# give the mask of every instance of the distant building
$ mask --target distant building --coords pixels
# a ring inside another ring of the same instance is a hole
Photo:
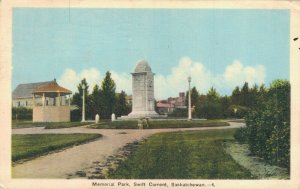
[[[172,113],[175,109],[185,109],[187,108],[186,104],[185,100],[186,101],[185,93],[184,92],[180,92],[178,97],[170,97],[166,100],[161,100],[156,103],[156,105],[157,109],[160,114],[168,114]]]
[[[19,107],[32,108],[33,95],[33,91],[37,88],[43,85],[45,85],[50,83],[53,81],[47,81],[45,82],[30,83],[24,84],[19,84],[14,90],[12,94],[12,106],[15,107]],[[36,100],[35,98],[37,104],[41,104],[42,102],[42,97],[40,96],[41,97],[36,97]],[[51,100],[47,98],[46,99],[48,102],[48,103],[52,103],[54,102],[49,102]]]
[[[175,105],[165,100],[161,100],[163,101],[158,101],[156,104],[157,109],[159,114],[169,114],[173,112],[175,108]]]

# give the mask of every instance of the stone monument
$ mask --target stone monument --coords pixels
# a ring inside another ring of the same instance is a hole
[[[144,60],[140,60],[137,64],[133,73],[131,73],[132,75],[132,112],[126,117],[130,118],[151,117],[159,117],[159,116],[155,111],[154,105],[155,101],[154,94],[154,74],[151,69],[150,65]]]

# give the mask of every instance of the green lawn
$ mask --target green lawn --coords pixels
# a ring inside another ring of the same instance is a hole
[[[38,127],[45,127],[47,129],[53,129],[64,128],[75,127],[85,125],[91,124],[87,122],[81,123],[83,122],[41,122],[23,121],[14,121],[13,119],[12,124],[12,128],[14,129],[21,128]]]
[[[194,120],[190,121],[184,120],[149,120],[148,125],[148,126],[144,125],[144,129],[149,129],[170,128],[187,128],[196,127],[225,126],[229,126],[229,123],[219,120]],[[124,120],[124,121],[104,122],[103,122],[90,126],[90,128],[99,129],[108,129],[106,128],[115,129],[138,129],[138,121],[136,120]]]
[[[236,163],[225,151],[223,145],[223,141],[234,140],[233,135],[236,129],[227,129],[225,130],[191,131],[185,132],[161,133],[153,135],[144,143],[126,160],[120,164],[118,168],[109,174],[109,178],[118,179],[200,179],[252,179],[251,173],[243,167]]]
[[[25,135],[12,135],[12,161],[14,162],[25,159],[29,159],[33,158],[49,153],[49,152],[72,146],[77,145],[94,140],[101,137],[101,134],[29,134]]]

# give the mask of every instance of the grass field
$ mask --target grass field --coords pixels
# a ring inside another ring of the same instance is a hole
[[[223,146],[223,141],[234,140],[233,135],[236,129],[228,129],[224,130],[193,131],[185,132],[161,133],[152,136],[144,143],[126,160],[120,164],[118,168],[109,174],[109,178],[120,179],[253,179],[253,177],[249,171],[235,162],[226,152]]]
[[[79,122],[41,122],[23,121],[12,121],[12,128],[14,129],[21,128],[38,127],[45,127],[47,129],[53,129],[64,128],[75,127],[90,124],[87,122],[83,122],[85,123]]]
[[[101,137],[101,134],[28,134],[26,135],[12,135],[12,161],[14,162],[26,159],[31,159],[48,153],[53,151],[72,146],[77,145],[91,141]]]
[[[186,128],[199,127],[220,126],[229,126],[229,123],[219,120],[194,120],[190,121],[184,120],[149,120],[148,125],[149,126],[144,126],[144,129],[150,129],[171,128]],[[90,128],[99,129],[108,129],[106,128],[113,129],[138,129],[138,121],[136,120],[124,120],[124,121],[104,122],[103,122],[90,126]]]

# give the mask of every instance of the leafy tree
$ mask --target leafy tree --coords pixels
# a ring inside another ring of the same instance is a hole
[[[211,87],[207,94],[207,96],[208,100],[216,102],[218,101],[220,97],[219,93],[217,93],[216,89],[213,87]]]
[[[103,102],[102,103],[103,94],[99,86],[96,84],[93,89],[93,91],[91,95],[92,107],[91,107],[92,109],[92,113],[94,117],[96,114],[100,115],[100,117],[102,116]]]
[[[229,106],[230,108],[230,98],[227,96],[223,96],[225,97],[221,97],[220,99],[221,109],[221,113],[222,111],[221,116],[222,118],[226,118],[230,116],[231,112]]]
[[[199,93],[197,89],[195,88],[197,87],[193,87],[191,90],[191,107],[195,106],[197,103],[199,99]],[[186,92],[186,96],[185,103],[188,108],[189,96],[189,91]]]
[[[176,109],[169,115],[167,116],[171,117],[184,118],[186,118],[188,114],[188,109],[186,108],[184,109]]]
[[[240,105],[241,103],[241,92],[238,86],[233,90],[231,97],[232,101],[232,104],[236,105]]]
[[[196,88],[197,87],[193,87],[191,91],[191,105],[192,107],[196,105],[199,99],[199,93]]]
[[[211,119],[221,118],[222,116],[222,109],[220,101],[220,96],[217,92],[215,88],[212,87],[208,92],[206,96],[201,95],[200,98],[201,99],[199,102],[199,99],[195,109],[197,117]]]
[[[250,106],[249,103],[250,103],[249,96],[250,92],[248,82],[245,82],[241,90],[241,104],[238,105],[240,105],[248,107]]]
[[[117,96],[116,104],[115,109],[115,113],[117,117],[119,117],[123,115],[127,115],[128,114],[130,110],[129,105],[126,100],[126,93],[124,91],[120,91],[122,92],[118,95]]]
[[[115,94],[116,86],[114,81],[111,77],[111,73],[109,71],[105,73],[107,74],[106,75],[102,83],[101,90],[102,88],[102,94],[103,109],[102,114],[104,118],[109,119],[114,110],[116,101],[116,92]]]

